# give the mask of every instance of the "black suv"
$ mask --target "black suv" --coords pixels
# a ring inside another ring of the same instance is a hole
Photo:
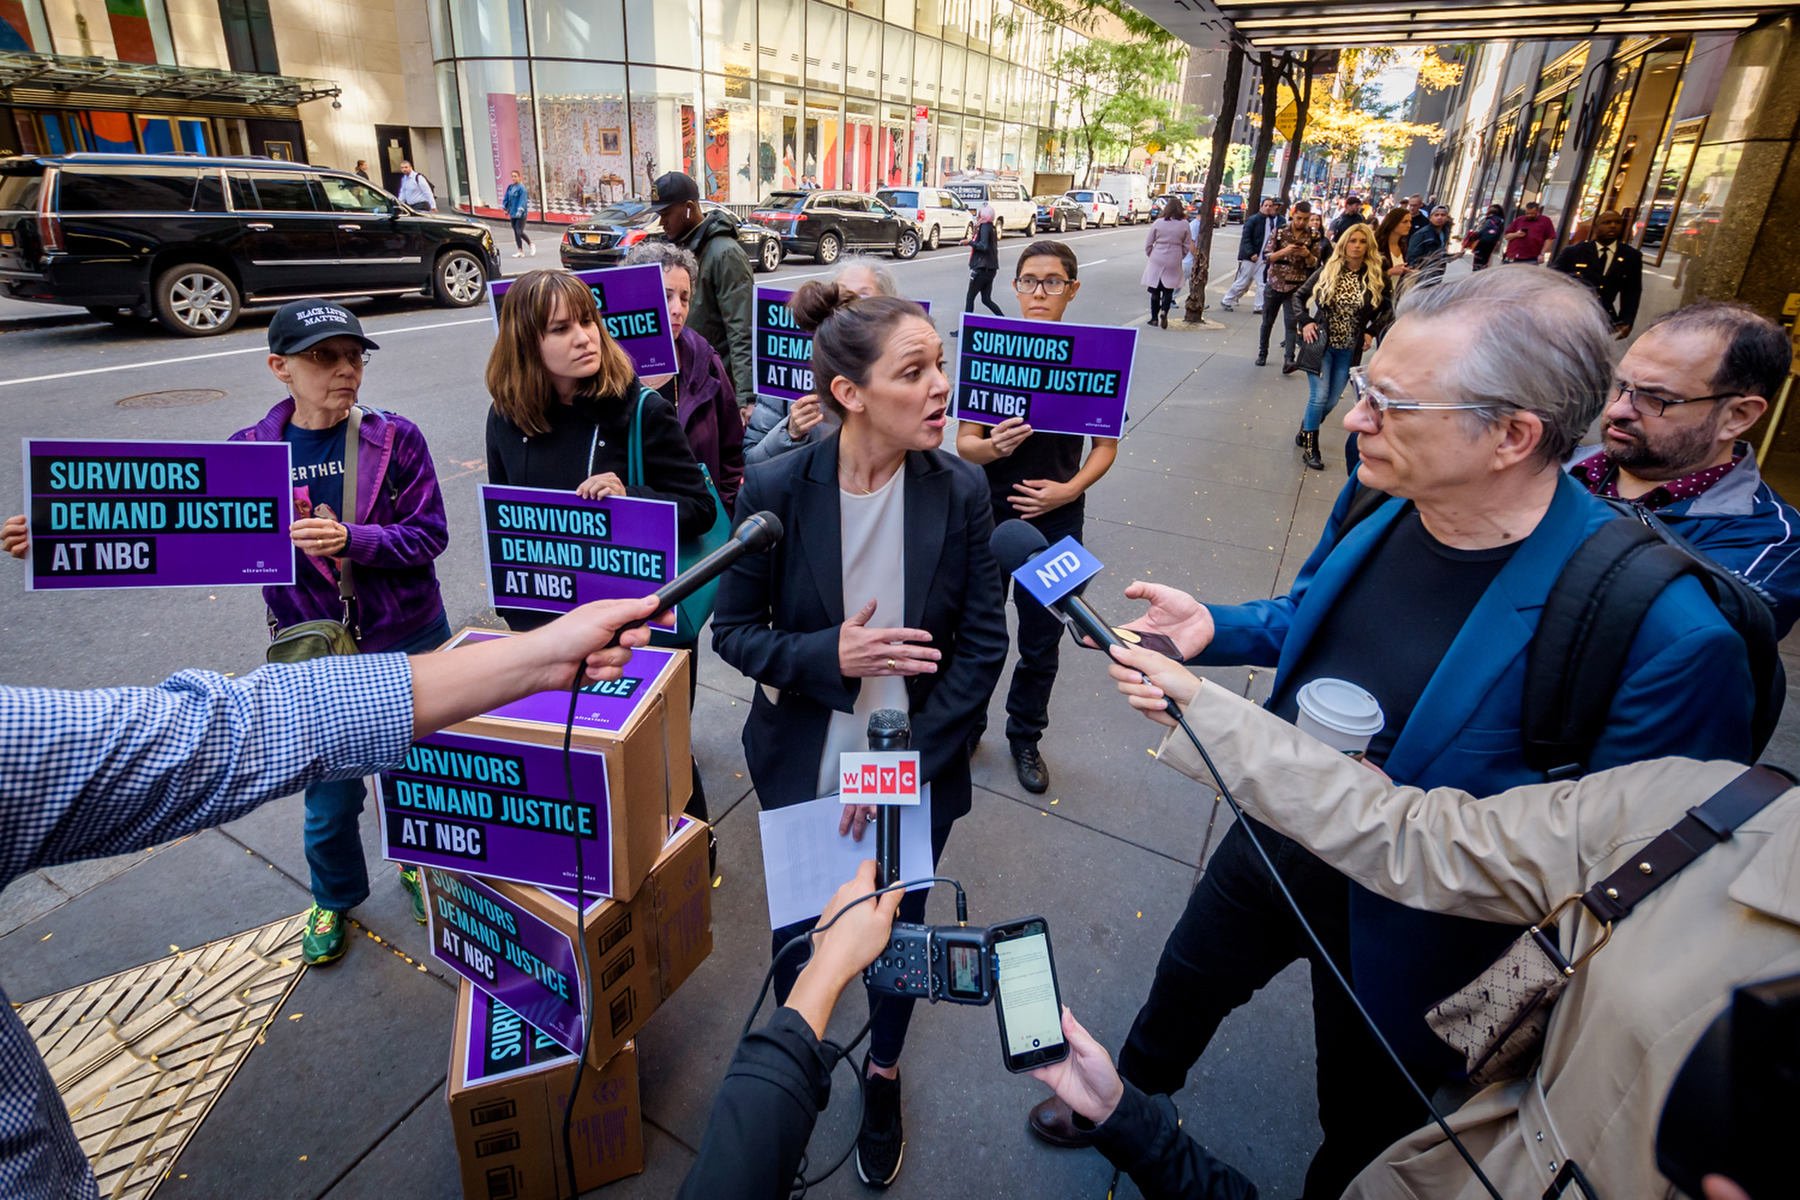
[[[368,182],[346,172],[257,158],[75,154],[0,159],[0,294],[19,300],[81,306],[106,320],[153,316],[170,332],[193,336],[220,334],[234,326],[245,304],[273,304],[296,298],[427,293],[446,306],[467,307],[483,300],[488,279],[501,273],[492,235],[477,221],[417,212]]]
[[[920,231],[910,217],[903,216],[873,194],[819,190],[772,192],[750,216],[750,220],[777,233],[785,253],[811,257],[822,266],[834,263],[844,251],[871,250],[887,252],[900,259],[915,258],[921,243]]]
[[[565,230],[559,251],[563,267],[573,270],[619,266],[632,246],[644,241],[665,240],[659,215],[644,201],[625,201],[610,205]],[[774,271],[783,260],[780,237],[761,226],[741,222],[724,206],[711,201],[700,201],[703,215],[722,211],[733,221],[738,239],[756,272]]]

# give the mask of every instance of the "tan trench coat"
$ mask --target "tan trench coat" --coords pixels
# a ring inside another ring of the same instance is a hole
[[[1653,1135],[1669,1085],[1704,1028],[1723,1010],[1733,985],[1800,972],[1800,789],[1793,789],[1654,893],[1616,927],[1612,940],[1579,972],[1553,1012],[1541,1061],[1527,1079],[1489,1086],[1448,1118],[1504,1197],[1537,1200],[1571,1154],[1606,1200],[1658,1197],[1673,1191],[1654,1166]],[[1406,905],[1519,926],[1537,922],[1562,900],[1606,876],[1743,770],[1738,764],[1665,759],[1613,769],[1575,781],[1522,787],[1484,799],[1451,789],[1400,788],[1242,699],[1208,683],[1185,712],[1244,809],[1286,834],[1359,883]],[[1348,1198],[1478,1198],[1486,1195],[1439,1130],[1428,1125],[1391,1147],[1350,1185]],[[1157,757],[1198,780],[1207,775],[1186,737],[1176,730],[1164,742]],[[1591,945],[1600,931],[1584,912],[1579,922],[1561,921],[1562,949],[1572,956]]]

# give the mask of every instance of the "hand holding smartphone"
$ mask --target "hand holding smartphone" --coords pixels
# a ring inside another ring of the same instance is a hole
[[[1062,1029],[1062,1009],[1046,921],[1040,917],[1031,917],[991,928],[995,970],[996,1011],[1001,1037],[1004,1064],[1010,1072],[1020,1073],[1064,1060],[1070,1051]]]

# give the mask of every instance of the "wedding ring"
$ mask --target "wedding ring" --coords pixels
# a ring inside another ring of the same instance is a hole
[[[890,672],[897,669],[897,663],[895,659],[891,657],[886,659],[886,667]]]

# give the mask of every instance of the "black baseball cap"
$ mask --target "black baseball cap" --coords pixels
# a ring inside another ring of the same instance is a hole
[[[365,335],[357,317],[341,305],[321,299],[304,299],[287,303],[277,311],[269,325],[269,346],[272,353],[280,355],[297,354],[324,340],[340,336],[354,337],[367,350],[379,349],[379,345]]]
[[[680,172],[671,172],[660,176],[653,182],[651,194],[653,210],[660,213],[675,205],[700,199],[698,187],[692,178]]]

